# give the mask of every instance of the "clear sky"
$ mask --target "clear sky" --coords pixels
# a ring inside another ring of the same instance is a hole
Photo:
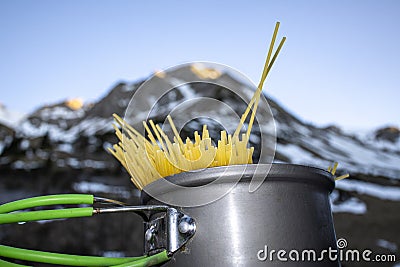
[[[275,22],[281,21],[280,36],[287,36],[287,41],[266,83],[265,89],[277,100],[301,118],[319,125],[334,123],[353,129],[374,127],[390,124],[400,127],[400,1],[393,0],[371,1],[240,1],[153,1],[139,1],[109,0],[84,1],[0,0],[0,101],[11,110],[29,112],[43,104],[53,103],[66,98],[80,97],[87,101],[99,99],[119,80],[134,81],[146,77],[153,71],[189,61],[213,61],[231,66],[241,71],[257,84],[260,76]]]

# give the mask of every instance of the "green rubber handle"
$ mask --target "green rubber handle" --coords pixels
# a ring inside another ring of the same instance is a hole
[[[4,224],[22,222],[44,220],[59,219],[68,218],[85,217],[89,217],[93,215],[93,207],[86,207],[84,208],[73,208],[54,210],[45,210],[39,211],[21,212],[0,214],[0,224]]]
[[[170,258],[167,253],[165,249],[164,251],[161,252],[151,256],[147,256],[147,257],[130,262],[118,265],[111,266],[114,267],[146,267],[156,265],[158,265],[169,260],[170,260]]]
[[[4,204],[0,206],[0,224],[34,221],[80,217],[89,217],[93,215],[93,207],[59,209],[55,210],[46,210],[22,212],[13,212],[25,209],[42,206],[74,204],[93,204],[94,200],[93,195],[75,194],[62,194],[60,195],[53,195],[36,197],[19,200]],[[83,256],[63,254],[30,250],[11,247],[0,245],[0,257],[36,262],[59,265],[80,266],[100,266],[123,267],[142,267],[156,265],[164,262],[170,259],[166,251],[150,256],[146,256],[122,258],[113,258],[90,256]],[[11,267],[26,267],[28,266],[8,262],[0,259],[0,266]]]
[[[0,266],[5,267],[29,267],[31,266],[22,265],[9,262],[5,261],[0,259]]]
[[[56,205],[77,204],[93,204],[94,199],[93,195],[81,194],[61,194],[57,195],[53,195],[34,197],[15,201],[7,203],[0,206],[0,213],[6,213],[19,210],[42,206]]]
[[[28,261],[59,265],[80,266],[102,266],[125,267],[140,267],[156,265],[169,260],[166,250],[157,254],[150,256],[131,257],[123,258],[114,258],[90,256],[84,256],[72,255],[48,252],[36,251],[25,249],[11,247],[0,245],[0,257],[10,258]]]

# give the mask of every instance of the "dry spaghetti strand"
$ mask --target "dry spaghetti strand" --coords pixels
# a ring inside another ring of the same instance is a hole
[[[331,165],[330,165],[327,170],[330,173],[334,176],[334,180],[337,181],[347,178],[350,176],[348,173],[337,177],[338,176],[335,176],[338,165],[339,165],[338,162],[334,162],[332,167]]]
[[[270,63],[270,59],[275,42],[276,38],[279,28],[280,23],[277,21],[274,31],[272,39],[270,45],[266,61],[264,67],[260,82],[255,93],[254,94],[245,111],[242,116],[238,126],[234,134],[234,135],[238,136],[251,109],[252,109],[252,115],[251,115],[246,134],[249,138],[251,132],[257,108],[262,90],[263,85],[266,79],[268,74],[272,67],[283,45],[286,40],[286,37],[283,37]]]

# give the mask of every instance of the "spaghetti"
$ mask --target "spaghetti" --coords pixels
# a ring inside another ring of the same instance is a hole
[[[338,181],[349,177],[350,176],[349,174],[345,174],[340,176],[335,176],[338,165],[338,162],[334,162],[333,166],[329,166],[327,170],[329,172],[334,176],[335,181]]]
[[[254,147],[249,147],[249,140],[264,82],[287,37],[283,37],[273,56],[272,53],[274,46],[280,23],[277,22],[273,34],[260,82],[254,94],[241,118],[238,126],[233,135],[229,134],[225,131],[221,131],[219,139],[214,147],[206,125],[203,126],[201,135],[195,130],[193,142],[190,138],[182,140],[177,130],[171,117],[169,115],[167,118],[174,134],[172,142],[162,129],[151,120],[147,124],[144,120],[143,124],[146,136],[144,136],[116,114],[113,115],[116,123],[114,126],[119,142],[112,147],[108,149],[118,160],[129,173],[132,181],[137,188],[141,190],[148,184],[160,178],[176,174],[181,172],[212,167],[240,164],[248,164],[252,163],[252,156],[254,151]],[[248,117],[251,110],[252,112],[248,122],[247,132],[240,134],[244,124]]]

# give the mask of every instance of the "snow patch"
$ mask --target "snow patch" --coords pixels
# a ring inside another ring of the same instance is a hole
[[[301,164],[313,166],[328,166],[330,162],[320,159],[319,159],[309,152],[296,145],[292,144],[287,144],[285,145],[277,143],[277,151],[285,156],[290,159],[290,162],[296,164]]]
[[[121,258],[126,257],[126,254],[124,252],[118,251],[104,251],[102,254],[103,257],[114,258]]]
[[[125,187],[121,186],[107,185],[102,183],[94,182],[83,181],[74,184],[73,187],[74,190],[81,193],[109,193],[113,194],[118,195],[126,199],[131,197],[131,191],[129,190]]]
[[[122,88],[122,92],[129,92],[135,90],[137,88],[136,84],[130,84],[132,85],[125,84]]]
[[[400,201],[400,188],[392,186],[384,186],[370,183],[356,180],[347,179],[336,182],[336,188],[346,191],[355,192],[359,194],[366,195],[385,200]]]
[[[92,159],[79,160],[76,158],[68,158],[64,160],[57,160],[57,165],[61,167],[68,166],[69,166],[75,169],[87,168],[100,169],[104,169],[108,167],[107,163],[103,161],[91,160]]]
[[[16,169],[26,169],[24,170],[36,169],[40,167],[42,165],[38,162],[32,161],[26,162],[19,160],[17,160],[11,164],[11,168]]]
[[[367,213],[367,207],[365,203],[358,199],[354,197],[339,203],[336,203],[339,196],[339,194],[336,190],[331,193],[330,197],[332,209],[332,212],[337,213],[342,213],[340,212],[346,213],[350,213],[358,215]]]
[[[92,136],[98,133],[112,132],[114,130],[112,126],[112,122],[113,122],[111,118],[105,118],[93,117],[95,118],[91,118],[84,120],[74,127],[78,129],[83,132],[86,136]]]
[[[40,111],[39,115],[42,120],[47,120],[45,121],[52,120],[64,119],[68,120],[80,118],[84,116],[86,112],[82,109],[75,110],[71,110],[70,108],[59,106],[55,107],[53,107],[45,108]]]
[[[67,153],[69,154],[73,153],[73,146],[69,143],[62,143],[64,144],[59,144],[57,148],[58,151]]]
[[[170,81],[173,86],[178,88],[180,92],[186,100],[193,99],[197,97],[197,95],[193,89],[190,85],[190,83],[179,79],[170,77],[168,80]]]
[[[84,134],[86,136],[93,136],[98,133],[103,134],[101,133],[109,132],[113,131],[112,123],[112,119],[108,118],[102,118],[94,117],[82,121],[78,124],[74,126],[67,130],[62,129],[56,125],[43,122],[39,126],[35,126],[27,120],[22,122],[19,127],[17,136],[20,137],[35,138],[43,136],[47,134],[52,141],[57,142],[68,143],[72,143],[77,140],[80,134]]]
[[[17,136],[20,137],[35,138],[43,136],[47,134],[52,141],[72,142],[76,140],[78,135],[78,129],[72,128],[67,131],[65,131],[56,125],[51,124],[43,122],[39,126],[35,126],[27,120],[24,120],[18,128]]]
[[[1,123],[11,128],[15,128],[19,123],[26,115],[26,114],[20,112],[12,111],[11,111],[7,109],[1,104],[0,105],[0,123]]]

